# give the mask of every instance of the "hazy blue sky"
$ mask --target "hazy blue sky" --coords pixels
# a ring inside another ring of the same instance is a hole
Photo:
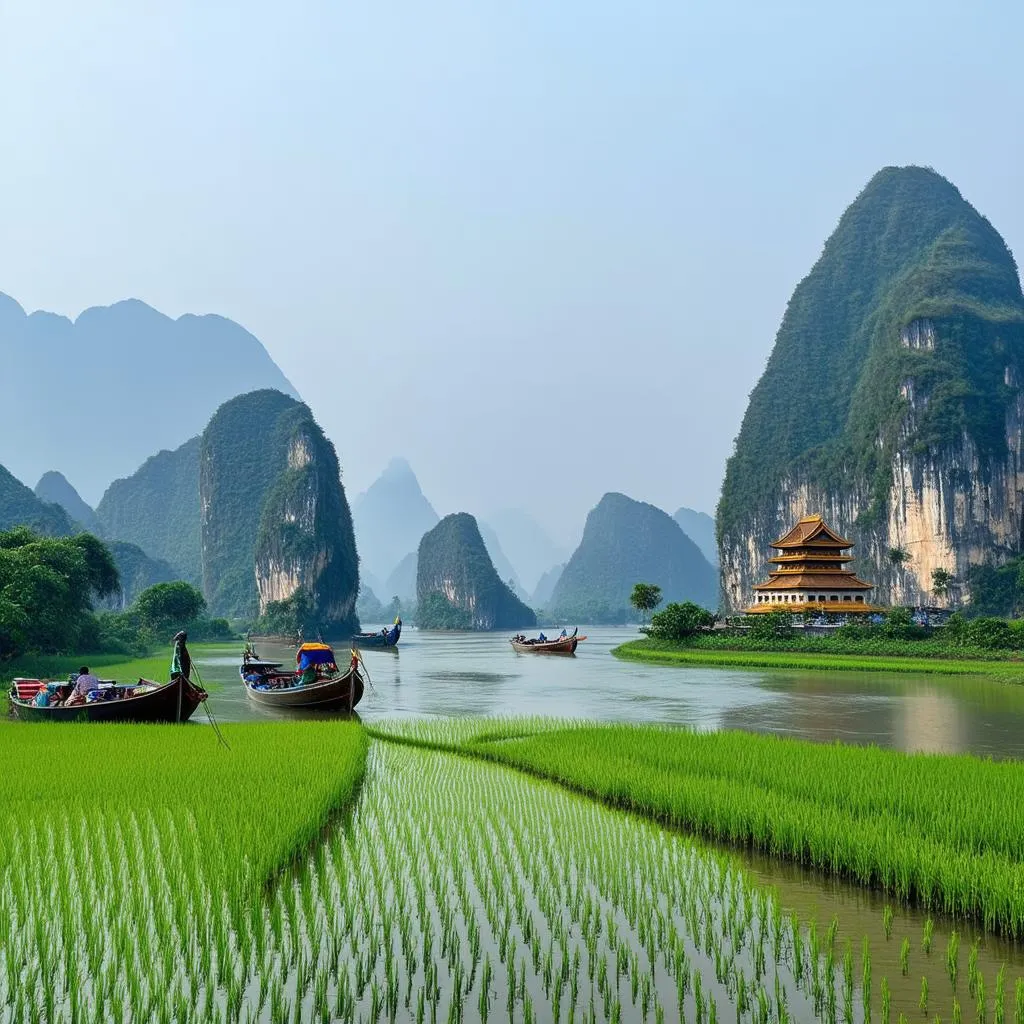
[[[673,510],[681,503],[712,511],[746,399],[764,364],[786,302],[844,209],[875,170],[892,162],[932,164],[992,220],[1018,255],[1024,251],[1024,2],[609,2],[547,2],[313,3],[0,0],[0,287],[26,306],[68,314],[133,295],[170,314],[215,311],[236,319],[258,335],[307,400],[338,447],[350,491],[365,488],[394,453],[407,456],[439,512],[522,505],[568,540],[604,491],[615,489]]]

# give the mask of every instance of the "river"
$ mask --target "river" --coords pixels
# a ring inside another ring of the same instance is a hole
[[[504,633],[464,634],[405,630],[397,650],[363,652],[371,682],[357,711],[363,720],[436,715],[539,715],[679,725],[708,730],[733,728],[826,741],[872,744],[905,751],[966,752],[999,758],[1024,757],[1024,687],[983,678],[898,674],[658,666],[620,661],[609,654],[611,648],[638,635],[633,627],[598,627],[579,630],[589,636],[573,658],[514,653]],[[209,656],[196,659],[204,679],[225,684],[210,700],[215,714],[225,721],[258,720],[275,715],[248,702],[238,679],[236,656]],[[260,655],[291,663],[295,651],[283,646],[259,644]]]

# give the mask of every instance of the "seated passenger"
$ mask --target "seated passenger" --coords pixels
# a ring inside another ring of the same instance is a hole
[[[317,682],[318,676],[316,665],[310,665],[300,674],[299,685],[311,685]]]
[[[91,691],[99,688],[99,680],[95,675],[91,674],[88,666],[84,666],[79,669],[78,675],[73,685],[71,693],[64,706],[71,706],[85,703],[87,694]]]
[[[37,692],[33,698],[32,703],[38,707],[48,707],[50,704],[50,694],[48,688],[43,685]]]

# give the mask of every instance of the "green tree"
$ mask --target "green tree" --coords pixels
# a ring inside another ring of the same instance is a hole
[[[630,598],[631,605],[640,612],[645,622],[647,613],[653,611],[662,601],[662,590],[658,585],[639,582],[634,585]]]
[[[944,568],[939,567],[933,570],[931,574],[932,586],[932,591],[940,600],[945,598],[949,595],[951,586],[954,581],[954,575]]]
[[[711,628],[715,621],[715,614],[692,602],[671,602],[661,611],[653,615],[649,626],[643,627],[643,631],[655,639],[682,642],[702,631]]]
[[[898,547],[894,547],[889,549],[887,557],[890,562],[895,568],[900,569],[911,560],[909,552],[904,549]]]
[[[202,595],[195,587],[183,581],[156,584],[143,591],[136,600],[132,608],[144,629],[155,635],[185,628],[199,617],[206,608],[206,603]]]

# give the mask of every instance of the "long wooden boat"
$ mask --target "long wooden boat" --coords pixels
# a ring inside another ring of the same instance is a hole
[[[579,643],[587,639],[586,636],[578,636],[578,626],[572,634],[566,637],[559,637],[552,640],[527,639],[520,634],[515,637],[510,641],[514,650],[520,653],[533,653],[573,655]]]
[[[10,694],[10,710],[12,717],[25,721],[59,721],[171,723],[188,721],[207,696],[206,691],[180,676],[165,684],[144,680],[131,686],[115,686],[117,690],[134,691],[143,686],[147,687],[146,691],[129,696],[120,696],[72,706],[36,706],[30,700],[19,699],[17,686],[13,687]]]
[[[359,633],[351,637],[351,642],[354,647],[365,649],[374,649],[395,648],[400,638],[402,629],[402,623],[399,617],[390,628],[374,633]]]
[[[295,676],[281,677],[291,680],[289,685],[275,684],[272,677],[267,683],[254,683],[244,680],[247,696],[256,703],[268,707],[288,709],[353,711],[363,697],[364,688],[362,677],[357,668],[350,668],[349,671],[305,685],[295,683]]]
[[[256,703],[266,707],[286,709],[353,711],[363,697],[364,685],[357,658],[354,656],[347,671],[341,671],[337,668],[333,651],[326,644],[301,644],[297,658],[298,667],[305,669],[312,665],[316,668],[318,677],[312,682],[302,682],[299,673],[282,671],[282,663],[269,662],[259,659],[251,645],[247,646],[240,668],[240,673],[247,696]]]

